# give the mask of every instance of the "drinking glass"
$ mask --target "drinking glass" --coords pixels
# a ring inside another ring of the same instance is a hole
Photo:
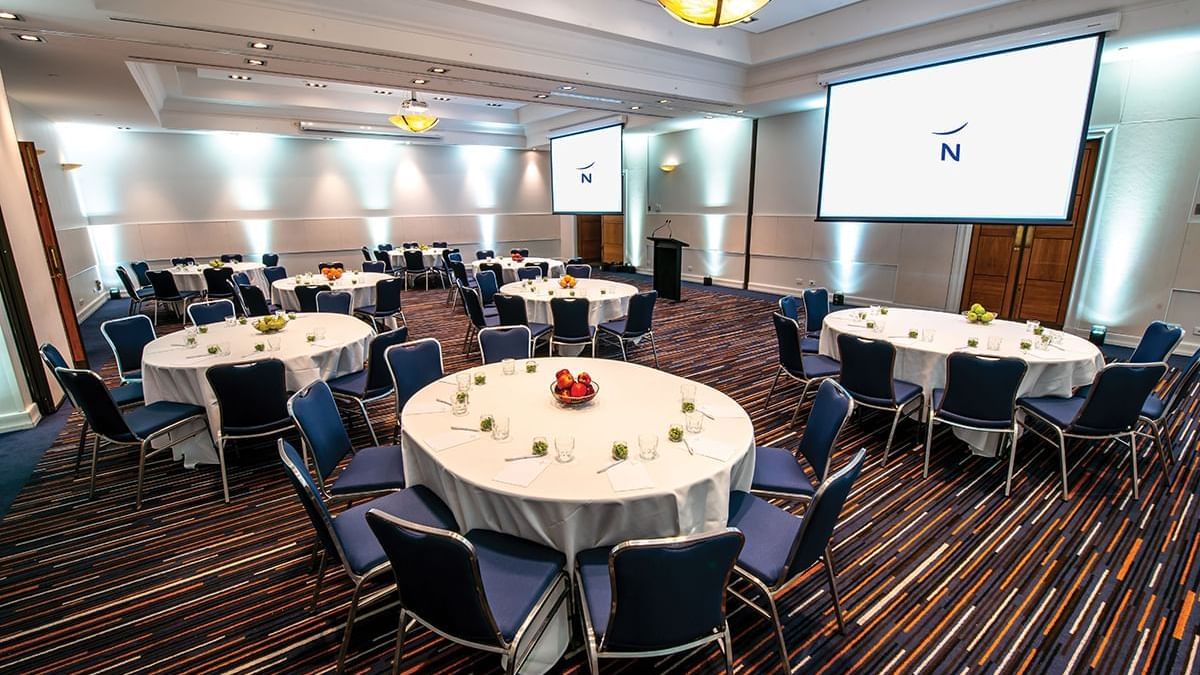
[[[1036,329],[1040,327],[1040,322],[1036,320],[1026,320],[1026,332],[1031,334],[1035,333]]]
[[[471,374],[466,371],[455,374],[457,391],[462,392],[467,392],[471,387]]]
[[[693,411],[685,415],[685,427],[688,433],[698,433],[702,431],[704,418],[702,413],[698,411]]]
[[[230,316],[225,318],[224,322],[225,322],[226,327],[233,327],[237,325],[237,320],[235,316]]]
[[[231,343],[227,341],[218,343],[218,348],[222,356],[226,356],[230,355],[231,351]]]
[[[276,352],[280,350],[281,342],[280,337],[276,336],[271,336],[267,338],[267,342],[268,350],[272,352]]]
[[[537,372],[537,362],[533,360],[529,360],[525,362],[525,372],[531,374]]]
[[[880,305],[869,305],[869,312],[871,316],[878,316],[880,313]]]
[[[658,443],[658,437],[654,434],[642,434],[638,436],[639,450],[639,457],[643,460],[647,461],[654,460],[658,455],[657,449]]]
[[[994,351],[1000,351],[1002,344],[1002,338],[999,336],[989,336],[987,345],[989,350]]]
[[[685,383],[680,386],[681,404],[681,410],[686,413],[695,410],[696,392],[696,388],[695,384],[689,383]]]
[[[492,435],[493,440],[504,441],[508,439],[510,434],[510,417],[497,415],[493,416]]]
[[[321,341],[325,339],[326,335],[326,331],[324,327],[319,327],[315,329],[316,340]]]
[[[504,375],[513,375],[515,372],[515,363],[514,359],[510,358],[502,359],[502,371]]]
[[[555,437],[554,441],[555,445],[557,461],[561,463],[567,463],[573,460],[574,456],[575,438],[570,435],[561,435]]]
[[[923,341],[927,343],[931,343],[934,341],[936,333],[935,329],[931,328],[925,328],[922,333],[922,337]]]

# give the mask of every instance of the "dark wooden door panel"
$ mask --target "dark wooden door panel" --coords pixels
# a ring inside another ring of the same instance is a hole
[[[601,220],[599,215],[582,215],[577,217],[576,256],[590,262],[595,262],[601,259],[602,246],[601,241]]]
[[[1027,280],[1023,286],[1020,305],[1013,314],[1025,320],[1037,320],[1044,323],[1051,324],[1057,323],[1059,305],[1066,300],[1063,295],[1064,284],[1059,282],[1035,280]]]
[[[967,306],[977,302],[988,308],[999,308],[1004,304],[1006,291],[1009,287],[1006,276],[998,277],[980,276],[976,275],[972,281],[969,296],[975,299],[968,301]]]
[[[1066,281],[1066,273],[1068,269],[1072,243],[1072,239],[1060,239],[1036,237],[1027,251],[1029,262],[1025,277],[1029,280],[1041,280],[1054,281],[1060,283]]]

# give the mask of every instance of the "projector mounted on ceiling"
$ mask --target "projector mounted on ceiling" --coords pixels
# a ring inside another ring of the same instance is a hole
[[[439,135],[425,133],[419,134],[404,132],[394,127],[384,127],[380,126],[298,121],[296,126],[303,135],[319,136],[333,138],[365,138],[379,140],[392,140],[415,144],[435,145],[444,143],[444,138]]]

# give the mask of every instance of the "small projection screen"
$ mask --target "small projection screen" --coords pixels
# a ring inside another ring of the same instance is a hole
[[[553,212],[557,214],[619,214],[623,212],[623,163],[622,144],[623,124],[609,126],[552,138],[550,142],[551,154],[551,183]]]
[[[1092,35],[951,61],[829,85],[827,96],[826,122],[818,202],[818,220],[905,222],[999,223],[1067,223],[1071,219],[1080,158],[1086,133],[1103,36]]]

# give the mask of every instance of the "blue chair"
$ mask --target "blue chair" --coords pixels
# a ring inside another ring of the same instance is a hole
[[[238,281],[238,275],[247,276],[243,273],[237,273],[231,281],[230,285],[233,293],[233,301],[235,305],[235,312],[243,316],[248,316],[246,312],[246,304],[241,289],[243,285],[250,286],[248,280],[244,284]]]
[[[391,274],[395,274],[398,272],[392,267],[389,250],[378,250],[373,253],[377,261],[378,262],[383,263],[386,273]]]
[[[354,587],[337,662],[337,672],[343,671],[352,631],[363,589],[369,582],[384,579],[389,568],[388,559],[366,520],[366,514],[374,509],[402,517],[411,522],[452,530],[459,528],[453,515],[442,501],[423,485],[394,492],[346,509],[333,516],[321,499],[319,491],[305,467],[305,461],[292,445],[281,439],[278,441],[279,455],[287,476],[313,526],[316,535],[315,550],[318,556],[317,575],[310,611],[316,610],[328,563],[340,564]]]
[[[920,385],[893,378],[896,351],[894,345],[886,341],[869,339],[847,334],[838,335],[838,345],[841,361],[840,383],[859,405],[869,408],[894,413],[884,453],[883,464],[887,463],[897,427],[900,419],[906,410],[920,411],[924,403],[924,392]]]
[[[319,262],[318,265],[319,272],[323,273],[327,269],[333,268],[341,270],[345,269],[344,263],[340,261],[333,261],[331,262]]]
[[[204,407],[162,400],[124,413],[98,374],[88,370],[56,368],[57,376],[73,402],[81,411],[94,434],[91,474],[89,485],[89,500],[94,496],[96,474],[99,450],[103,442],[112,447],[139,446],[138,478],[134,509],[140,509],[146,458],[170,450],[170,445],[155,449],[152,444],[160,438],[169,439],[175,444],[209,431]],[[172,432],[194,422],[200,422],[196,430],[181,438],[169,438]]]
[[[235,287],[239,285],[248,285],[251,283],[249,276],[246,272],[234,272],[232,276],[232,285]]]
[[[486,308],[494,305],[494,296],[499,292],[498,278],[497,274],[490,269],[482,269],[482,265],[480,271],[475,276],[482,305]]]
[[[358,307],[354,311],[355,315],[368,319],[377,332],[379,329],[379,321],[398,317],[400,322],[406,327],[407,323],[401,305],[401,294],[404,284],[404,279],[395,278],[381,280],[375,283],[375,303]]]
[[[1006,435],[1009,443],[1009,466],[1004,495],[1009,496],[1013,469],[1013,451],[1019,432],[1016,417],[1016,401],[1020,387],[1028,368],[1027,362],[1017,358],[996,358],[957,352],[949,355],[946,360],[946,387],[932,389],[925,447],[924,477],[928,478],[934,424],[940,423],[958,428]]]
[[[429,284],[431,277],[436,276],[436,273],[424,264],[424,254],[419,248],[419,243],[417,248],[412,248],[406,249],[403,253],[405,264],[404,273],[405,287],[410,289],[412,280],[416,280],[425,279],[426,292],[429,290]]]
[[[70,405],[76,409],[80,408],[71,397],[67,389],[63,384],[57,369],[70,369],[71,367],[58,349],[52,343],[43,343],[39,348],[39,354],[44,364],[62,388]],[[142,384],[138,381],[108,390],[109,394],[119,408],[135,407],[144,403],[144,396]],[[85,416],[80,432],[75,468],[75,472],[80,468],[89,425]]]
[[[800,456],[804,458],[819,483],[828,475],[831,461],[838,439],[854,407],[852,397],[834,380],[825,378],[818,387],[798,449]],[[809,500],[815,493],[816,487],[791,450],[771,447],[756,447],[751,492],[765,497],[795,500]]]
[[[261,257],[261,263],[266,267],[278,266],[279,261],[279,255],[274,253],[264,253]]]
[[[457,300],[461,293],[455,293],[453,290],[459,287],[474,288],[478,288],[478,283],[473,275],[468,274],[464,263],[460,260],[454,260],[452,256],[448,256],[451,274],[454,282],[451,292],[451,296],[448,300],[452,308],[457,304]]]
[[[1031,432],[1056,446],[1060,452],[1063,486],[1063,500],[1069,499],[1066,451],[1066,438],[1075,438],[1091,440],[1127,439],[1131,454],[1132,490],[1134,499],[1138,499],[1137,443],[1135,430],[1138,425],[1142,406],[1167,370],[1166,363],[1114,363],[1108,365],[1097,374],[1086,396],[1077,394],[1071,397],[1023,397],[1018,399],[1017,405],[1022,417],[1020,424]],[[1056,438],[1052,439],[1027,423],[1031,417],[1053,430]]]
[[[478,332],[478,339],[483,365],[496,363],[508,358],[523,360],[531,358],[532,336],[527,326],[498,326],[484,328]]]
[[[531,338],[531,352],[536,353],[539,342],[544,340],[548,346],[553,327],[549,324],[529,322],[527,318],[526,307],[524,299],[518,296],[514,296],[498,293],[493,298],[501,326],[524,326],[529,329]]]
[[[497,314],[489,314],[485,312],[478,289],[468,288],[460,286],[459,290],[463,297],[464,306],[470,319],[464,340],[463,349],[468,356],[473,350],[472,345],[473,339],[479,331],[485,328],[499,326],[500,322]]]
[[[129,308],[127,312],[127,316],[140,312],[143,304],[147,302],[152,302],[156,300],[153,287],[136,288],[133,283],[127,271],[123,267],[117,266],[116,272],[123,285],[130,300]]]
[[[820,561],[825,568],[839,630],[844,632],[844,619],[840,604],[830,544],[836,525],[854,482],[862,471],[866,453],[865,449],[859,451],[849,463],[821,483],[802,516],[798,517],[771,504],[764,499],[738,490],[731,494],[728,525],[742,531],[746,540],[734,569],[735,576],[750,583],[765,601],[766,607],[754,602],[742,593],[731,589],[731,593],[749,607],[772,622],[785,672],[791,672],[787,649],[782,630],[778,601],[794,580]]]
[[[362,264],[362,271],[368,273],[386,273],[386,267],[384,263],[377,261],[364,261]]]
[[[829,294],[827,289],[822,287],[805,289],[802,295],[806,318],[806,332],[810,335],[820,335],[825,317],[829,314],[830,308]]]
[[[360,250],[365,262],[376,262],[370,250],[367,246],[361,246]]]
[[[322,291],[317,293],[315,300],[316,308],[316,312],[333,313],[337,313],[347,315],[351,315],[351,308],[353,297],[349,292],[343,291]]]
[[[592,275],[592,269],[590,265],[584,264],[570,264],[565,266],[565,274],[580,279],[589,279]]]
[[[205,267],[203,271],[206,287],[206,294],[209,299],[220,298],[232,298],[231,284],[234,271],[231,267],[227,266],[218,268],[210,267]]]
[[[576,554],[575,585],[578,592],[590,672],[599,673],[599,658],[628,658],[657,656],[689,650],[717,642],[725,657],[727,673],[733,673],[732,644],[726,617],[726,591],[733,568],[744,542],[743,534],[732,527],[716,531],[688,536],[628,541],[615,546],[585,550]]]
[[[206,379],[216,398],[220,415],[220,431],[217,447],[225,503],[230,502],[225,456],[225,447],[233,441],[282,436],[283,433],[295,427],[287,407],[287,396],[284,363],[277,358],[250,362],[215,365],[205,371]]]
[[[495,258],[495,251],[491,249],[481,249],[476,251],[476,260],[483,260]]]
[[[361,370],[331,379],[328,384],[335,397],[339,400],[353,403],[358,407],[375,446],[379,443],[365,404],[384,399],[393,392],[393,383],[384,354],[391,346],[404,343],[407,339],[409,334],[407,326],[378,334],[372,338],[368,346],[368,354],[365,367]]]
[[[313,313],[318,311],[316,300],[318,293],[332,291],[330,284],[297,284],[294,288],[295,293],[300,312]]]
[[[1151,363],[1166,362],[1182,339],[1183,335],[1183,330],[1181,326],[1167,323],[1162,321],[1154,321],[1148,326],[1134,351],[1129,358],[1129,363]]]
[[[550,305],[553,322],[553,332],[550,339],[551,356],[553,355],[555,345],[590,346],[594,358],[597,329],[589,324],[590,304],[586,298],[571,297],[563,298],[556,297],[551,299]]]
[[[1176,413],[1179,403],[1191,387],[1200,369],[1200,349],[1197,349],[1161,398],[1153,393],[1146,400],[1140,413],[1140,420],[1151,427],[1153,439],[1159,449],[1171,463],[1175,462],[1173,447],[1168,437],[1166,428],[1168,419]]]
[[[165,303],[171,308],[174,313],[182,319],[186,305],[201,298],[201,294],[196,291],[179,291],[173,275],[169,270],[159,270],[157,271],[150,271],[146,274],[150,279],[154,291],[155,305],[155,312],[154,323],[157,324],[159,306]]]
[[[269,315],[274,313],[276,308],[268,303],[263,292],[259,287],[252,285],[239,286],[239,294],[242,301],[245,314],[248,317],[257,317]]]
[[[141,371],[142,356],[145,346],[156,339],[155,330],[149,318],[141,314],[133,316],[109,320],[101,323],[100,330],[113,352],[122,383],[128,383],[134,381],[140,382],[142,378]]]
[[[264,268],[263,272],[269,287],[277,281],[287,278],[288,275],[285,267],[280,266],[269,266]]]
[[[529,257],[530,255],[530,250],[527,248],[523,247],[518,249],[519,254],[524,257]]]
[[[772,314],[777,339],[778,361],[779,365],[764,405],[764,411],[768,408],[772,396],[778,384],[780,377],[785,375],[804,385],[790,423],[795,424],[801,407],[811,386],[838,375],[841,368],[839,362],[827,356],[803,353],[800,348],[801,332],[797,322],[779,313]]]
[[[530,264],[517,270],[517,276],[518,280],[537,280],[541,278],[541,268],[535,264]]]
[[[243,260],[243,255],[239,253],[233,254],[224,254],[220,255],[220,260],[225,263],[241,263]]]
[[[390,514],[384,509],[372,508],[365,517],[390,562],[398,593],[400,610],[393,672],[400,672],[406,631],[411,618],[455,643],[504,656],[507,674],[518,673],[533,650],[526,647],[526,634],[540,636],[571,592],[563,553],[517,537],[493,531],[472,530],[461,536],[450,528],[415,523],[401,514]]]
[[[320,493],[327,500],[349,500],[405,488],[405,480],[401,448],[394,445],[380,447],[376,445],[355,451],[350,438],[343,424],[333,392],[327,383],[317,380],[299,391],[288,400],[288,411],[301,434],[305,449],[312,454]],[[338,473],[337,468],[348,455],[353,457]],[[336,480],[331,480],[336,471]]]
[[[231,299],[220,299],[207,302],[195,303],[188,306],[186,315],[193,325],[198,326],[219,323],[230,317],[236,316],[236,309]]]
[[[800,300],[796,297],[792,295],[784,295],[778,301],[779,313],[792,320],[798,322],[800,318],[799,307],[800,309]]]
[[[172,266],[196,265],[196,258],[188,256],[186,257],[175,257],[171,258],[171,262]]]
[[[151,287],[152,285],[147,273],[150,269],[149,263],[143,260],[131,262],[130,267],[135,276],[140,287]]]
[[[627,315],[623,318],[599,324],[597,328],[597,340],[602,337],[615,339],[620,347],[623,360],[628,360],[626,346],[627,342],[633,345],[648,336],[657,369],[659,365],[654,334],[652,327],[653,313],[657,297],[657,290],[637,294],[631,297]]]
[[[434,338],[424,338],[402,344],[389,346],[383,354],[392,380],[396,404],[392,443],[396,443],[399,436],[403,409],[412,396],[424,387],[436,381],[445,375],[443,355],[440,343]]]

